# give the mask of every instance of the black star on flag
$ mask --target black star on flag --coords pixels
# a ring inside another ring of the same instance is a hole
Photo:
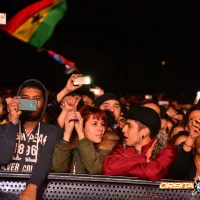
[[[37,13],[37,14],[33,16],[33,19],[31,23],[35,23],[35,22],[39,23],[39,20],[43,17],[39,14],[41,13]]]

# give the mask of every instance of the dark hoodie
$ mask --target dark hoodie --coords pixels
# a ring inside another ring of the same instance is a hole
[[[10,122],[2,126],[0,130],[0,135],[4,135],[4,142],[8,144],[3,146],[5,147],[0,146],[1,154],[5,152],[5,154],[9,153],[9,157],[11,154],[11,152],[14,152],[13,156],[9,164],[1,166],[1,170],[12,171],[18,171],[27,172],[31,173],[31,177],[28,183],[31,183],[40,186],[44,180],[47,176],[51,168],[52,153],[54,148],[58,141],[60,141],[62,137],[62,130],[58,127],[54,125],[42,122],[43,115],[44,115],[47,104],[48,98],[44,85],[36,79],[31,79],[24,82],[19,89],[17,95],[19,95],[23,85],[30,81],[39,83],[42,87],[44,91],[43,92],[45,102],[43,110],[40,117],[40,122],[36,126],[32,132],[27,136],[26,132],[20,121],[16,125]],[[3,164],[9,160],[7,157],[2,160],[1,164]],[[13,146],[14,138],[15,138],[14,148]],[[31,86],[27,87],[35,88]]]

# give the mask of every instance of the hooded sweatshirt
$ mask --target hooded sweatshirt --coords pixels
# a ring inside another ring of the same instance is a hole
[[[7,145],[4,145],[4,150],[0,145],[1,152],[9,153],[13,151],[14,153],[10,162],[6,165],[2,165],[0,168],[1,170],[10,171],[14,171],[27,172],[31,173],[30,180],[27,182],[40,186],[44,180],[48,175],[51,168],[51,163],[53,150],[58,141],[60,141],[62,137],[62,129],[54,125],[42,122],[43,115],[44,115],[47,104],[48,98],[46,90],[43,84],[37,80],[31,79],[24,82],[20,87],[17,94],[18,96],[24,84],[28,81],[34,81],[40,84],[43,88],[45,92],[44,97],[44,105],[43,110],[40,117],[40,121],[29,135],[26,134],[26,131],[20,121],[16,124],[10,123],[3,125],[3,132],[0,128],[0,135],[4,135],[4,140],[6,140]],[[13,137],[15,137],[15,144],[13,149]],[[12,139],[12,145],[11,143],[11,139],[8,141],[9,135]],[[6,160],[4,157],[4,164]]]

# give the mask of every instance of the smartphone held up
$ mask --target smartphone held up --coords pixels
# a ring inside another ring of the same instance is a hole
[[[199,101],[200,97],[200,91],[198,91],[197,94],[197,98]]]
[[[20,99],[16,99],[20,102],[19,110],[24,111],[29,111],[33,112],[37,110],[37,106],[38,104],[37,100],[25,99],[21,98],[23,99],[18,98]]]
[[[146,94],[145,97],[146,100],[152,100],[153,98],[153,96],[149,94]]]
[[[100,95],[100,91],[101,93],[100,89],[96,88],[90,88],[90,91],[94,93],[96,95]]]
[[[73,83],[75,86],[80,85],[89,85],[91,82],[91,80],[89,76],[79,76],[81,77],[77,77],[74,81]]]

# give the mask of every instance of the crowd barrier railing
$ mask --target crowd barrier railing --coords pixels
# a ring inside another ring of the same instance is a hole
[[[160,183],[163,182],[172,182],[172,180],[165,179],[160,181],[153,182],[130,177],[114,176],[90,175],[86,175],[62,174],[57,174],[51,173],[38,192],[37,200],[83,200],[87,199],[94,200],[130,200],[134,199],[143,200],[148,199],[155,200],[159,199],[164,200],[170,199],[183,200],[187,200],[200,199],[200,193],[192,194],[194,190],[183,189],[179,190],[175,189],[159,189]],[[0,200],[18,200],[19,194],[23,191],[30,176],[30,174],[24,173],[0,172]]]

